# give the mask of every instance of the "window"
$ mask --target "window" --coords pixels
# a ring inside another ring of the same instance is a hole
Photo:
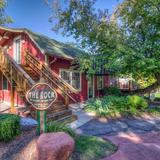
[[[78,72],[72,72],[72,86],[77,89],[80,89],[80,73]]]
[[[68,71],[63,71],[65,70],[61,71],[61,78],[65,80],[66,82],[70,84],[71,80],[70,79],[70,72]]]
[[[14,57],[15,61],[19,64],[21,63],[21,37],[19,36],[15,38],[14,41]]]
[[[80,81],[81,78],[80,73],[77,71],[62,70],[61,69],[60,74],[61,78],[63,79],[68,83],[74,87],[75,89],[80,90],[81,88],[81,79]]]
[[[97,76],[97,89],[99,90],[103,88],[103,76]]]
[[[8,90],[8,82],[5,76],[3,76],[2,81],[2,86],[3,90]]]
[[[118,78],[113,75],[110,75],[109,78],[109,82],[110,86],[115,87],[117,87],[118,79]]]

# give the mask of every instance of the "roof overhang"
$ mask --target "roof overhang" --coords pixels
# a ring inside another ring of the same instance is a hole
[[[28,36],[31,40],[36,46],[40,51],[42,54],[52,56],[63,59],[70,60],[71,61],[75,59],[69,56],[67,57],[56,56],[58,55],[54,56],[56,55],[52,55],[48,53],[40,47],[32,37],[27,29],[23,28],[17,29],[4,27],[0,26],[0,30],[1,30],[13,33],[24,33],[28,35]]]

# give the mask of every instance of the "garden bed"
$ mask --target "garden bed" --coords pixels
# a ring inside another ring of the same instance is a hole
[[[0,159],[3,160],[20,160],[18,157],[20,156],[22,150],[35,138],[36,138],[36,134],[35,129],[34,130],[22,132],[21,135],[18,136],[13,140],[9,142],[0,142]],[[26,156],[25,159],[28,159]],[[29,152],[28,154],[30,154]],[[22,160],[24,159],[20,159]]]
[[[149,107],[147,100],[142,97],[135,95],[133,96],[106,96],[102,98],[98,98],[90,101],[86,104],[85,108],[86,112],[92,113],[98,117],[104,117],[110,119],[127,118],[125,117],[129,118],[141,116],[146,114],[151,115],[160,115],[160,108],[158,107]]]
[[[71,158],[69,159],[74,160],[98,160],[105,157],[109,156],[117,150],[117,147],[110,142],[111,141],[104,140],[101,138],[90,136],[76,135],[73,130],[72,130],[64,125],[66,124],[55,123],[53,123],[48,126],[48,132],[60,132],[62,131],[67,133],[72,137],[74,138],[75,142],[75,149]],[[36,131],[37,130],[33,129],[30,131],[23,131],[20,136],[15,137],[15,139],[8,142],[0,142],[0,159],[9,160],[35,160],[36,146],[36,139],[38,138],[36,135]]]

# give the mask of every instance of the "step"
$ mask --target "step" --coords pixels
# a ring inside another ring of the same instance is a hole
[[[55,113],[67,110],[67,109],[62,107],[60,108],[56,108],[47,110],[47,113],[50,113],[48,114],[53,113],[54,114]]]
[[[47,114],[47,119],[49,120],[50,119],[54,120],[64,117],[71,115],[72,115],[72,111],[68,110],[65,110],[67,111],[58,112],[54,114]]]
[[[49,110],[56,109],[63,108],[67,109],[66,105],[62,104],[58,105],[59,104],[55,105],[52,105],[49,109]]]
[[[64,105],[62,101],[58,100],[54,102],[53,105],[53,106],[60,105]]]
[[[77,116],[73,115],[69,115],[69,116],[64,117],[56,120],[56,122],[66,123],[70,123],[76,120],[77,120]]]

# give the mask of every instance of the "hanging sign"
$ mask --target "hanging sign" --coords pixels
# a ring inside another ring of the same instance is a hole
[[[41,82],[43,83],[39,82],[41,83],[37,83],[27,92],[26,97],[27,101],[37,110],[37,117],[38,123],[37,134],[40,135],[40,133],[45,133],[46,131],[46,126],[47,128],[46,121],[46,111],[53,103],[57,98],[57,94],[47,83]]]
[[[27,93],[26,96],[27,101],[37,110],[44,110],[48,109],[57,98],[57,93],[46,83],[39,83],[35,84]]]

